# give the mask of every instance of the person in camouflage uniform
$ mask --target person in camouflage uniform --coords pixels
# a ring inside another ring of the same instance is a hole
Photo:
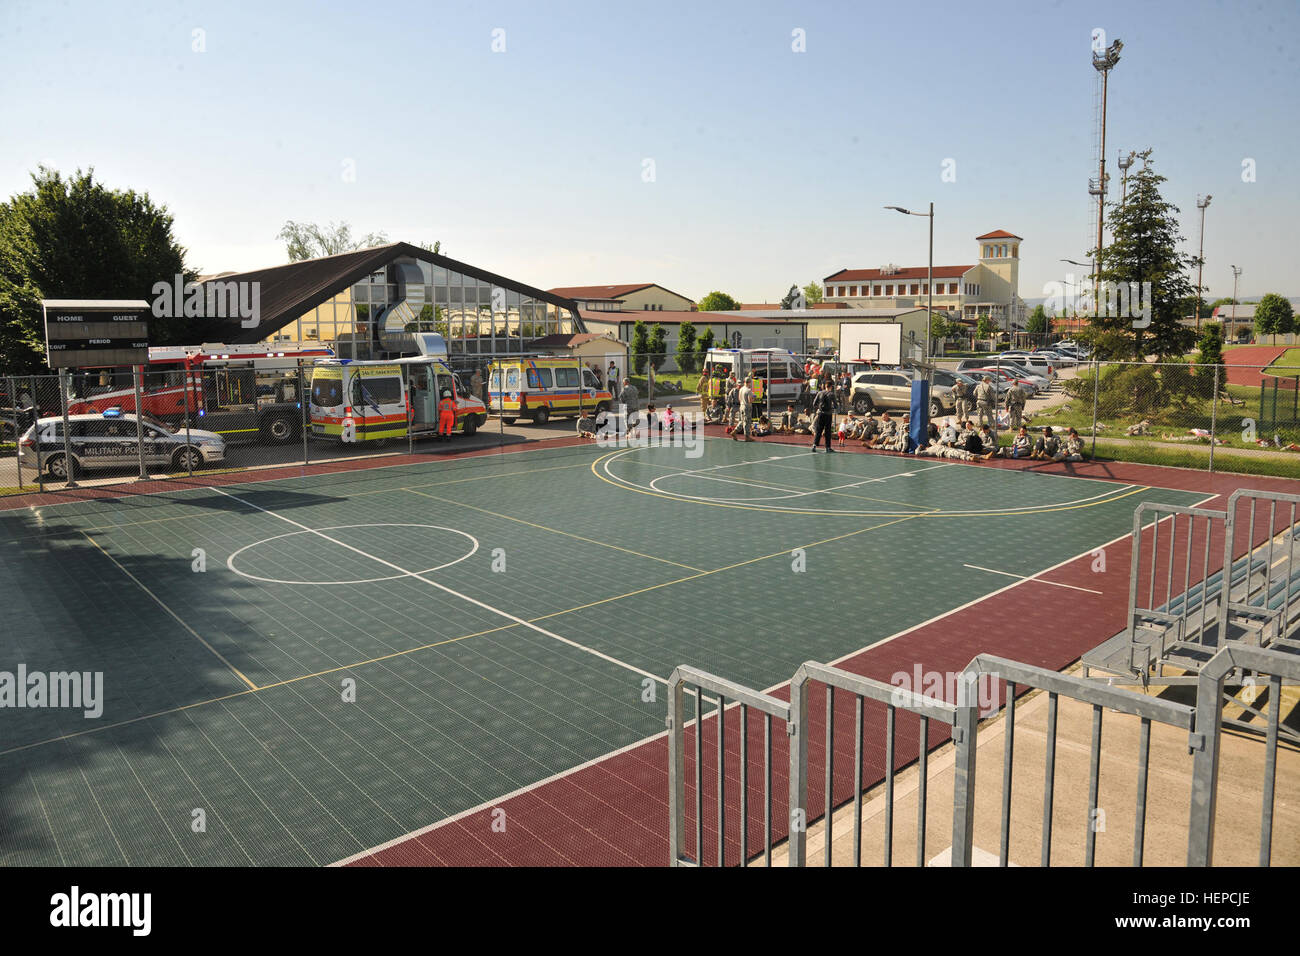
[[[959,421],[965,421],[973,412],[970,391],[970,386],[963,379],[957,379],[953,386],[953,393],[955,400],[955,415]]]
[[[974,389],[974,397],[977,409],[976,421],[981,424],[986,420],[991,424],[996,424],[996,414],[997,394],[990,377],[986,376]]]
[[[1008,424],[1012,431],[1018,431],[1023,421],[1023,415],[1027,397],[1024,390],[1018,382],[1014,382],[1005,395],[1005,399],[1009,420]]]

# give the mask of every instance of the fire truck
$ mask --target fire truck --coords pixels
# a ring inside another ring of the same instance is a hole
[[[197,346],[150,347],[141,396],[143,410],[176,427],[183,427],[188,417],[190,427],[220,434],[228,443],[249,442],[287,443],[301,437],[304,414],[296,373],[300,362],[308,367],[318,359],[333,358],[333,350],[319,346],[286,345],[272,349],[263,344],[239,345],[208,343]],[[98,413],[115,407],[128,414],[136,410],[136,391],[130,380],[106,371],[74,376],[68,414]]]

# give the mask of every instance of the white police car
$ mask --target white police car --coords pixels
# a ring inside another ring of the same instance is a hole
[[[40,466],[55,479],[62,480],[88,470],[130,468],[138,465],[140,444],[136,416],[112,409],[100,414],[69,415],[68,445],[72,458],[71,467],[66,460],[62,417],[43,418],[25,431],[18,444],[19,459],[25,467],[38,468],[37,446],[39,441]],[[175,432],[159,420],[145,413],[141,418],[145,466],[161,466],[174,471],[197,469],[225,459],[225,440],[215,433],[191,429],[187,444],[185,429]]]

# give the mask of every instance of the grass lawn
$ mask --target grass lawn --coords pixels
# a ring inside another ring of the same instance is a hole
[[[1300,346],[1290,348],[1276,359],[1266,370],[1276,375],[1287,377],[1295,377],[1300,376]]]

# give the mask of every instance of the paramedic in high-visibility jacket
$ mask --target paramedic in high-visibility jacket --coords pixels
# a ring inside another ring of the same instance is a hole
[[[455,424],[455,406],[450,391],[444,390],[438,406],[439,411],[438,434],[440,440],[449,439]]]

